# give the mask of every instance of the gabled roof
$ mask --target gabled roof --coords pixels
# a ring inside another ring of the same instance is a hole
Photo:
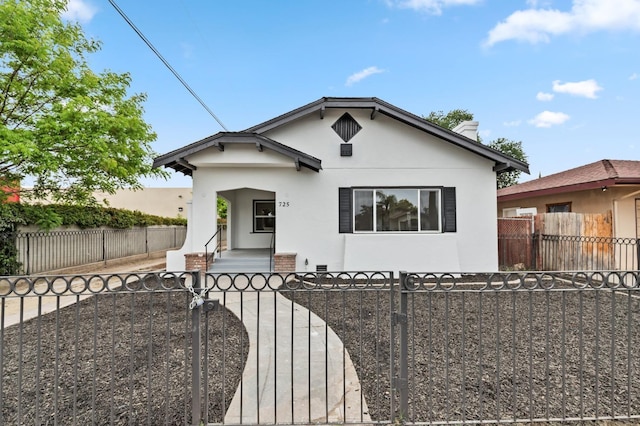
[[[196,153],[211,147],[215,147],[221,151],[224,151],[225,145],[242,144],[255,144],[257,150],[262,151],[266,148],[291,158],[294,162],[298,171],[302,166],[317,172],[321,169],[321,160],[295,149],[256,133],[246,132],[220,132],[213,135],[158,157],[154,160],[153,167],[158,167],[163,166],[171,168],[186,175],[192,175],[192,171],[197,168],[186,161],[185,157]]]
[[[606,159],[523,183],[498,190],[498,201],[505,201],[554,194],[608,187],[625,184],[640,184],[640,161],[622,160],[609,160]]]
[[[322,119],[326,110],[331,108],[352,109],[366,109],[371,110],[371,118],[375,119],[376,115],[383,114],[422,131],[495,162],[494,171],[499,172],[518,170],[529,173],[528,164],[450,130],[438,126],[420,117],[374,97],[368,98],[347,98],[325,97],[238,133],[230,132],[216,134],[156,158],[154,162],[154,167],[163,166],[173,168],[177,171],[190,175],[194,167],[186,162],[184,157],[214,145],[211,141],[221,135],[229,137],[234,134],[247,136],[252,135],[259,136],[265,132],[287,124],[302,117],[316,113]],[[309,161],[301,164],[317,171],[320,167],[320,160],[269,139],[273,143],[278,144],[285,155],[289,155],[293,158],[301,158],[303,154]],[[311,168],[307,163],[313,163],[314,159],[318,164]]]

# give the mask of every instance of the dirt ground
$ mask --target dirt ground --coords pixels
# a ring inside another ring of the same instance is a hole
[[[179,285],[179,280],[169,278],[163,282],[155,279],[148,283],[131,279],[122,287],[114,286],[91,297],[68,294],[59,298],[34,296],[3,299],[2,308],[3,327],[0,332],[1,418],[3,424],[138,424],[174,424],[191,423],[191,313],[187,308],[191,299]],[[248,350],[248,338],[240,321],[224,308],[202,316],[201,325],[207,350],[203,357],[208,385],[203,405],[208,407],[209,421],[221,422],[240,380]],[[9,309],[26,305],[42,312],[44,306],[53,308],[52,312],[36,316],[11,326],[6,323]],[[88,283],[41,282],[18,285],[38,292],[37,287],[73,285],[80,289]]]
[[[519,419],[526,423],[544,418],[577,418],[610,417],[640,414],[640,361],[635,350],[640,344],[640,300],[628,291],[585,291],[575,292],[510,292],[440,292],[416,291],[408,296],[408,371],[409,409],[405,419],[418,422]],[[372,418],[379,420],[388,419],[391,409],[390,364],[398,365],[398,334],[401,327],[396,327],[395,345],[391,346],[391,304],[388,291],[351,289],[334,291],[300,290],[282,293],[321,316],[343,340],[356,367]],[[613,425],[617,422],[602,421],[598,424]]]
[[[623,416],[640,413],[640,358],[634,355],[640,343],[640,301],[633,291],[554,291],[469,291],[461,292],[416,291],[408,295],[408,367],[409,411],[404,418],[416,422],[448,421],[453,423],[477,419],[522,419],[524,425],[529,419]],[[189,418],[190,397],[190,319],[184,308],[190,298],[182,292],[113,292],[95,296],[11,327],[5,325],[1,335],[2,419],[5,424],[43,423],[76,417],[79,424],[108,422],[136,424],[151,416],[153,424],[182,423]],[[397,293],[392,301],[388,289],[348,287],[325,291],[307,285],[291,291],[281,289],[282,294],[318,314],[343,340],[358,373],[373,420],[388,420],[399,400],[391,394],[391,376],[397,371],[399,326],[392,327],[392,312],[397,309]],[[236,317],[224,310],[212,312],[204,326],[207,348],[209,422],[220,422],[240,380],[248,348],[246,333]],[[633,422],[600,421],[576,423],[605,425],[638,424]]]

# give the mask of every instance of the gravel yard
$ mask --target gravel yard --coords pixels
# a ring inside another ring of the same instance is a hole
[[[610,290],[558,291],[482,291],[470,287],[464,291],[416,291],[408,295],[409,405],[408,419],[421,422],[449,421],[453,422],[477,419],[551,419],[640,415],[640,360],[635,351],[640,344],[640,302],[633,291],[619,291],[615,295]],[[309,290],[283,291],[284,295],[307,307],[326,320],[344,342],[357,369],[372,418],[380,420],[389,418],[390,404],[389,384],[391,310],[388,290],[350,288],[346,290]]]
[[[75,416],[76,424],[182,424],[191,417],[190,313],[187,308],[189,300],[184,292],[162,293],[135,293],[116,292],[94,296],[49,314],[4,329],[1,333],[2,389],[2,424],[53,424],[54,416],[59,424],[71,424]],[[220,422],[238,385],[248,350],[248,340],[242,324],[235,316],[223,309],[209,315],[212,326],[208,326],[209,420]]]
[[[640,343],[640,302],[635,291],[586,290],[520,291],[481,291],[471,285],[454,291],[415,291],[408,294],[408,367],[409,411],[405,419],[418,422],[459,422],[483,419],[519,419],[526,423],[532,419],[640,415],[640,358],[635,355]],[[2,414],[3,424],[44,423],[76,418],[78,424],[100,423],[131,424],[177,424],[190,419],[190,312],[185,308],[190,300],[184,292],[134,293],[117,291],[92,297],[16,326],[7,327],[1,332]],[[280,293],[320,315],[343,340],[358,373],[371,416],[380,422],[391,418],[391,363],[398,364],[398,326],[393,346],[390,325],[399,294],[374,286],[327,288],[289,283]],[[240,321],[224,309],[209,314],[208,340],[209,422],[221,422],[241,377],[249,342]],[[598,424],[611,425],[619,423],[603,421]]]

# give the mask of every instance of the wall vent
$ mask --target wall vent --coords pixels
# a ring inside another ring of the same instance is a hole
[[[327,272],[327,265],[316,265],[316,272]]]
[[[341,137],[344,142],[348,142],[351,138],[357,134],[362,128],[359,124],[349,113],[345,113],[331,126],[336,133]]]
[[[343,157],[348,157],[352,156],[352,144],[344,143],[342,143],[340,149],[340,155]]]

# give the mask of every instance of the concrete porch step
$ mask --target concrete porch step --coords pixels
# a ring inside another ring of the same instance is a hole
[[[209,272],[217,273],[221,272],[269,272],[271,269],[271,259],[267,250],[259,250],[254,249],[250,250],[233,250],[222,253],[222,257],[216,258],[209,268]]]

